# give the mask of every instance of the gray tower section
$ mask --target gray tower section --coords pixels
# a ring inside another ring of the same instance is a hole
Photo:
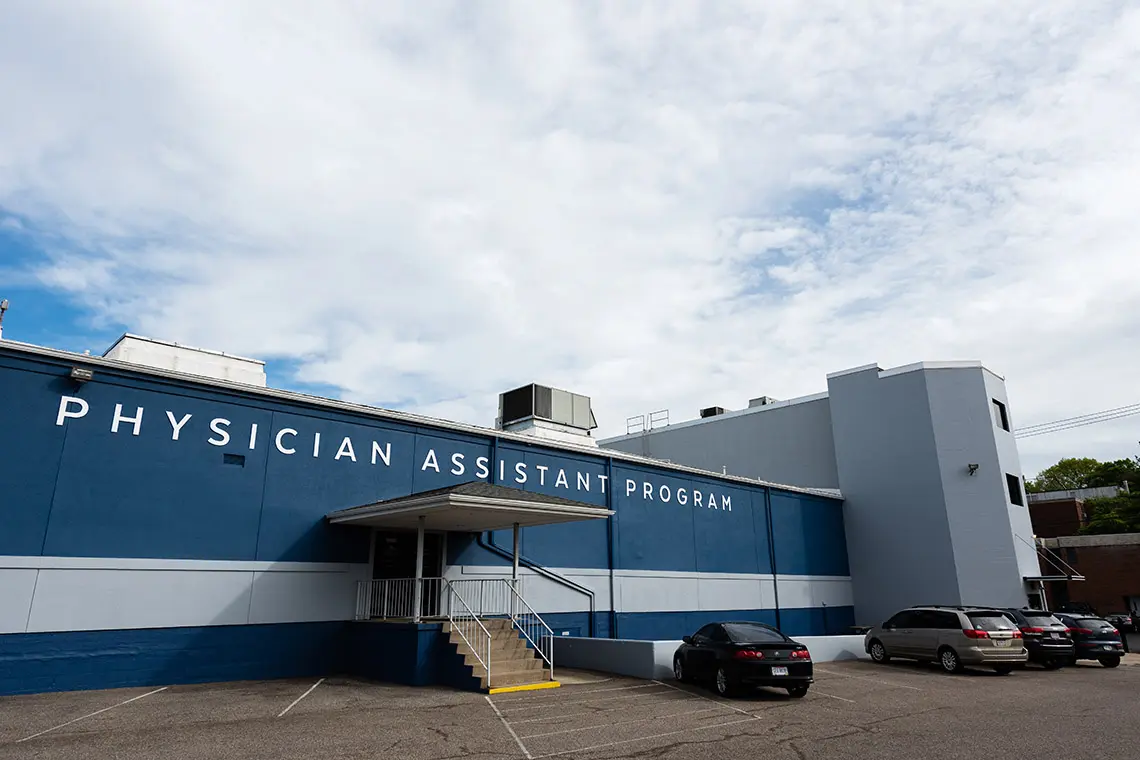
[[[884,371],[874,364],[828,376],[828,394],[681,423],[643,434],[601,441],[602,446],[737,475],[797,486],[841,489],[858,623],[876,624],[899,609],[914,604],[971,604],[1021,606],[1027,604],[1025,578],[1040,575],[1004,381],[977,362],[936,362],[911,365]]]

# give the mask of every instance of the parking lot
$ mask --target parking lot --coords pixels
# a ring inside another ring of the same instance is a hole
[[[584,673],[562,673],[563,688],[488,696],[433,688],[410,688],[337,678],[142,688],[0,698],[0,758],[283,758],[396,758],[412,760],[660,757],[664,758],[751,757],[761,750],[767,758],[972,758],[991,756],[1002,748],[1074,758],[1131,757],[1139,748],[1140,655],[1130,655],[1126,664],[1111,670],[1089,663],[1051,673],[1032,667],[1004,677],[981,671],[949,676],[932,667],[911,664],[831,663],[816,665],[817,682],[806,698],[797,700],[775,691],[724,701],[701,687]]]

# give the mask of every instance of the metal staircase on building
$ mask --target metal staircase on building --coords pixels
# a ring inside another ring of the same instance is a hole
[[[358,590],[357,620],[440,620],[461,669],[460,681],[476,684],[478,690],[490,693],[557,687],[553,671],[553,632],[522,596],[518,578],[449,580],[441,578],[366,580]]]

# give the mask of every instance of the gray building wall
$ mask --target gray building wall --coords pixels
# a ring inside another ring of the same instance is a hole
[[[669,426],[643,434],[598,441],[601,446],[737,475],[804,487],[839,488],[842,493],[857,623],[874,625],[902,607],[920,603],[1026,605],[1024,577],[1040,574],[1027,507],[1010,501],[1005,474],[1022,475],[1015,439],[998,424],[993,399],[1005,404],[1011,430],[1012,418],[1003,380],[975,362],[921,363],[884,371],[874,364],[828,376],[828,393],[775,407],[759,407]],[[969,463],[980,465],[974,476],[968,473]]]
[[[941,487],[941,469],[924,372],[911,372],[883,378],[875,366],[828,377],[837,465],[839,470],[857,621],[865,626],[880,623],[901,608],[915,604],[954,604],[961,601],[947,506]]]
[[[600,440],[600,446],[624,452],[668,460],[713,471],[795,486],[838,489],[839,481],[834,452],[830,408],[825,393],[821,395],[729,412],[712,418],[680,423],[642,433]]]

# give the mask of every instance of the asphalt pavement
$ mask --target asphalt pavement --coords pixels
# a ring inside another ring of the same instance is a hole
[[[1132,757],[1140,745],[1140,655],[1130,655],[1123,666],[1111,670],[1094,663],[1049,672],[1031,666],[1006,677],[982,671],[949,676],[930,666],[900,663],[881,667],[865,661],[816,665],[817,682],[804,700],[774,690],[725,701],[703,687],[565,671],[563,688],[487,696],[438,688],[413,688],[336,678],[141,688],[0,698],[0,758],[176,758],[180,760],[376,758],[407,760],[501,760],[652,758],[703,760],[708,757],[823,758],[978,758],[1003,750],[1075,758]]]

